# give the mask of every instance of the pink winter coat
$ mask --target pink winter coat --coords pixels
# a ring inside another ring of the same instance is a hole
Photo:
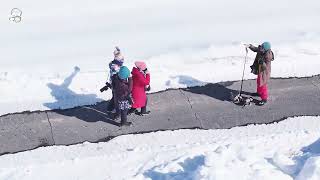
[[[132,70],[131,75],[132,73],[132,81],[133,85],[132,90],[133,103],[132,108],[140,108],[145,106],[146,105],[147,95],[146,97],[145,87],[150,84],[150,74],[146,74],[146,75],[137,68],[135,66]]]

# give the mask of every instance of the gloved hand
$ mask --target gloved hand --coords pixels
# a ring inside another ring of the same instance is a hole
[[[110,88],[112,88],[112,85],[108,82],[106,82],[106,86]]]
[[[145,91],[150,91],[151,89],[150,85],[146,85],[148,86],[145,86]]]
[[[150,74],[150,73],[147,68],[144,70],[143,69],[144,74]]]

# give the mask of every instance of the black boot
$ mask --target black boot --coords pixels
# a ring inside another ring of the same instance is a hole
[[[131,122],[127,122],[127,116],[128,110],[121,110],[121,126],[130,126],[133,124]]]
[[[132,108],[128,111],[128,115],[133,114],[131,113],[136,113],[137,109],[136,111],[136,108]]]
[[[260,106],[262,106],[266,104],[267,102],[267,100],[263,100],[259,101],[257,105]]]
[[[151,111],[147,111],[148,98],[147,97],[145,106],[141,108],[141,114],[144,115],[151,113],[149,112]]]
[[[116,120],[120,118],[118,117],[120,117],[118,113],[112,113],[112,116],[111,116],[113,120]]]
[[[141,112],[136,111],[135,114],[142,116],[144,115],[151,114],[149,113],[151,112],[146,110],[146,106],[141,108]]]
[[[149,112],[151,111],[147,111],[147,106],[145,106],[141,108],[141,113],[142,115],[147,114],[151,113]]]
[[[131,126],[132,124],[132,122],[125,122],[121,123],[121,126]]]

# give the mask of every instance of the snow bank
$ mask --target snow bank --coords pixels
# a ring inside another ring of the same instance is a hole
[[[168,131],[136,135],[121,136],[105,143],[86,143],[70,146],[62,146],[39,148],[35,150],[15,154],[0,156],[0,179],[5,180],[72,179],[120,180],[124,179],[143,180],[156,180],[171,179],[175,180],[196,179],[207,180],[211,179],[220,180],[228,179],[247,180],[251,179],[258,180],[291,180],[295,179],[300,180],[318,179],[320,166],[318,153],[320,149],[320,117],[299,117],[288,119],[284,121],[268,125],[252,125],[245,127],[238,127],[226,130],[186,130]]]
[[[297,180],[316,180],[320,179],[320,156],[315,156],[317,157],[312,157],[308,159],[302,170],[297,178]],[[319,147],[320,149],[320,146]]]

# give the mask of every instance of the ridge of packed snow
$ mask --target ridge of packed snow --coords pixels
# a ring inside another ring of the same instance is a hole
[[[236,127],[231,129],[213,130],[186,130],[164,131],[152,133],[133,135],[126,135],[114,138],[108,142],[96,143],[87,143],[69,146],[42,147],[35,150],[14,154],[0,156],[0,179],[5,180],[22,179],[26,180],[49,179],[105,179],[109,180],[132,179],[141,180],[146,179],[177,179],[201,179],[205,180],[214,179],[218,180],[231,179],[243,180],[251,179],[260,180],[264,179],[283,180],[311,180],[320,178],[319,170],[320,166],[320,117],[295,117],[276,123],[265,125],[250,125],[246,127]]]

